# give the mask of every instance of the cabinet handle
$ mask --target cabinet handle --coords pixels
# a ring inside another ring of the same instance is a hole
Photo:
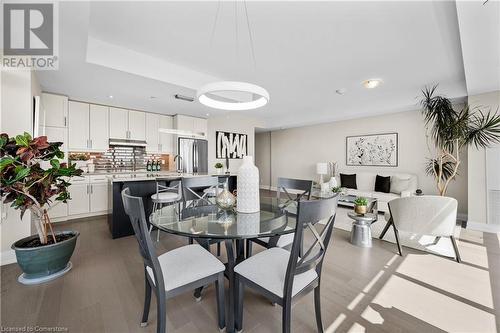
[[[93,194],[93,186],[91,183],[90,188],[90,194]]]
[[[67,125],[67,118],[65,115],[64,120],[64,127],[68,126]]]
[[[90,148],[92,148],[93,144],[92,139],[90,139]]]
[[[87,183],[86,190],[87,196],[89,193],[89,186]]]

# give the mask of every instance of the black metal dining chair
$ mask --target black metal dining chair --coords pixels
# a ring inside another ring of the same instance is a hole
[[[214,203],[209,201],[212,196],[213,198],[213,192],[217,197],[219,188],[219,181],[217,176],[207,176],[205,177],[202,176],[198,177],[183,178],[182,182],[182,193],[183,207],[185,209],[197,206],[208,205],[213,205]],[[206,239],[196,239],[200,244],[208,250],[210,245],[217,244],[217,256],[220,256],[221,250],[220,240]],[[189,244],[193,244],[193,238],[189,238]]]
[[[225,328],[224,286],[224,264],[198,244],[186,245],[157,256],[147,226],[142,198],[131,196],[129,188],[124,188],[121,193],[125,212],[129,217],[139,245],[139,250],[144,262],[145,288],[145,298],[141,326],[146,326],[148,320],[152,289],[155,294],[157,302],[157,333],[166,333],[166,299],[202,287],[211,283],[215,283],[217,299],[218,324],[220,331]]]
[[[287,333],[291,331],[291,308],[292,302],[314,290],[314,298],[316,318],[318,332],[323,332],[323,328],[321,316],[320,285],[323,260],[329,244],[335,219],[338,195],[328,199],[305,201],[299,201],[297,211],[297,221],[291,251],[276,247],[265,250],[241,262],[234,269],[237,300],[236,318],[235,325],[238,331],[242,329],[243,319],[243,306],[244,288],[248,287],[258,292],[273,302],[282,306],[282,332]],[[299,256],[299,250],[301,246],[303,234],[308,229],[313,237],[314,241],[310,248],[305,252],[303,256]],[[328,219],[320,234],[316,228],[321,220]]]
[[[198,177],[183,178],[182,183],[182,199],[184,204],[184,208],[188,208],[194,205],[209,205],[214,203],[209,201],[209,198],[214,196],[213,193],[215,190],[215,197],[218,193],[219,185],[218,177],[214,176],[207,176],[205,177],[202,176]]]
[[[301,200],[310,200],[312,190],[313,182],[312,180],[307,180],[284,178],[280,177],[278,180],[277,193],[276,195],[278,203],[285,197],[285,201],[279,205],[282,207],[286,207],[291,204],[296,205]],[[291,233],[279,237],[267,238],[256,238],[247,240],[246,245],[248,258],[252,255],[252,244],[253,242],[266,248],[279,247],[289,249],[293,241],[293,234]],[[296,193],[291,193],[292,190]]]

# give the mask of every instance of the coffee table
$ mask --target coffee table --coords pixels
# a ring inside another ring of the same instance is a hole
[[[377,214],[375,213],[358,214],[353,211],[347,213],[349,217],[354,220],[352,227],[351,234],[351,244],[362,247],[372,247],[371,224],[377,221]]]

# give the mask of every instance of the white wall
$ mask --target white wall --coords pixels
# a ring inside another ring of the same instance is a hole
[[[31,133],[32,109],[33,92],[39,91],[39,87],[34,76],[30,71],[16,70],[1,72],[1,101],[0,124],[0,130],[12,136],[22,133],[25,131]],[[2,221],[0,225],[0,238],[1,264],[7,264],[15,261],[14,253],[10,248],[13,243],[22,238],[30,235],[30,214],[28,211],[21,222],[19,212],[2,203],[1,207]]]
[[[487,205],[486,170],[486,153],[485,149],[477,149],[473,147],[469,147],[468,152],[469,157],[468,162],[469,173],[468,178],[468,204],[469,208],[468,221],[468,225],[481,230],[482,226],[477,224],[487,225]],[[470,107],[479,107],[483,110],[487,110],[490,106],[493,111],[500,107],[500,91],[495,91],[489,93],[471,96],[469,96],[468,100]]]
[[[410,111],[386,115],[341,121],[325,124],[280,130],[271,132],[271,174],[272,186],[276,186],[277,176],[318,180],[318,176],[315,173],[315,166],[317,162],[337,161],[339,168],[345,172],[355,172],[361,170],[380,172],[402,172],[413,173],[418,176],[419,186],[425,194],[437,194],[436,187],[433,178],[426,175],[425,170],[426,159],[430,156],[426,140],[424,123],[420,111]],[[399,167],[346,167],[346,136],[383,133],[397,132],[399,143]],[[467,152],[465,151],[461,156],[463,163],[456,181],[452,182],[449,189],[448,195],[456,198],[459,202],[459,213],[467,214]],[[265,168],[265,165],[259,157],[259,167]],[[261,142],[263,134],[258,134],[257,142]],[[261,156],[260,151],[256,155]]]
[[[225,159],[216,159],[216,131],[223,131],[244,134],[248,134],[248,156],[255,156],[255,128],[261,126],[261,122],[253,118],[247,116],[241,115],[236,112],[233,113],[229,113],[225,115],[212,117],[208,118],[208,165],[209,173],[215,173],[215,169],[214,167],[215,163],[220,162],[225,165]],[[236,173],[242,162],[242,159],[230,159],[229,162],[231,173]]]
[[[261,187],[269,187],[271,176],[271,132],[266,132],[262,133],[257,133],[255,137],[255,163],[257,167],[258,165],[260,176],[260,183]]]

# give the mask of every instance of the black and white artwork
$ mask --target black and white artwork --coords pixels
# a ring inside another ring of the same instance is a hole
[[[231,133],[230,132],[216,131],[216,158],[223,159],[227,157],[231,159],[240,159],[247,155],[247,134]]]
[[[353,166],[385,166],[396,167],[398,164],[398,133],[384,133],[386,134],[381,134],[357,136],[350,136],[346,138],[346,165]]]

